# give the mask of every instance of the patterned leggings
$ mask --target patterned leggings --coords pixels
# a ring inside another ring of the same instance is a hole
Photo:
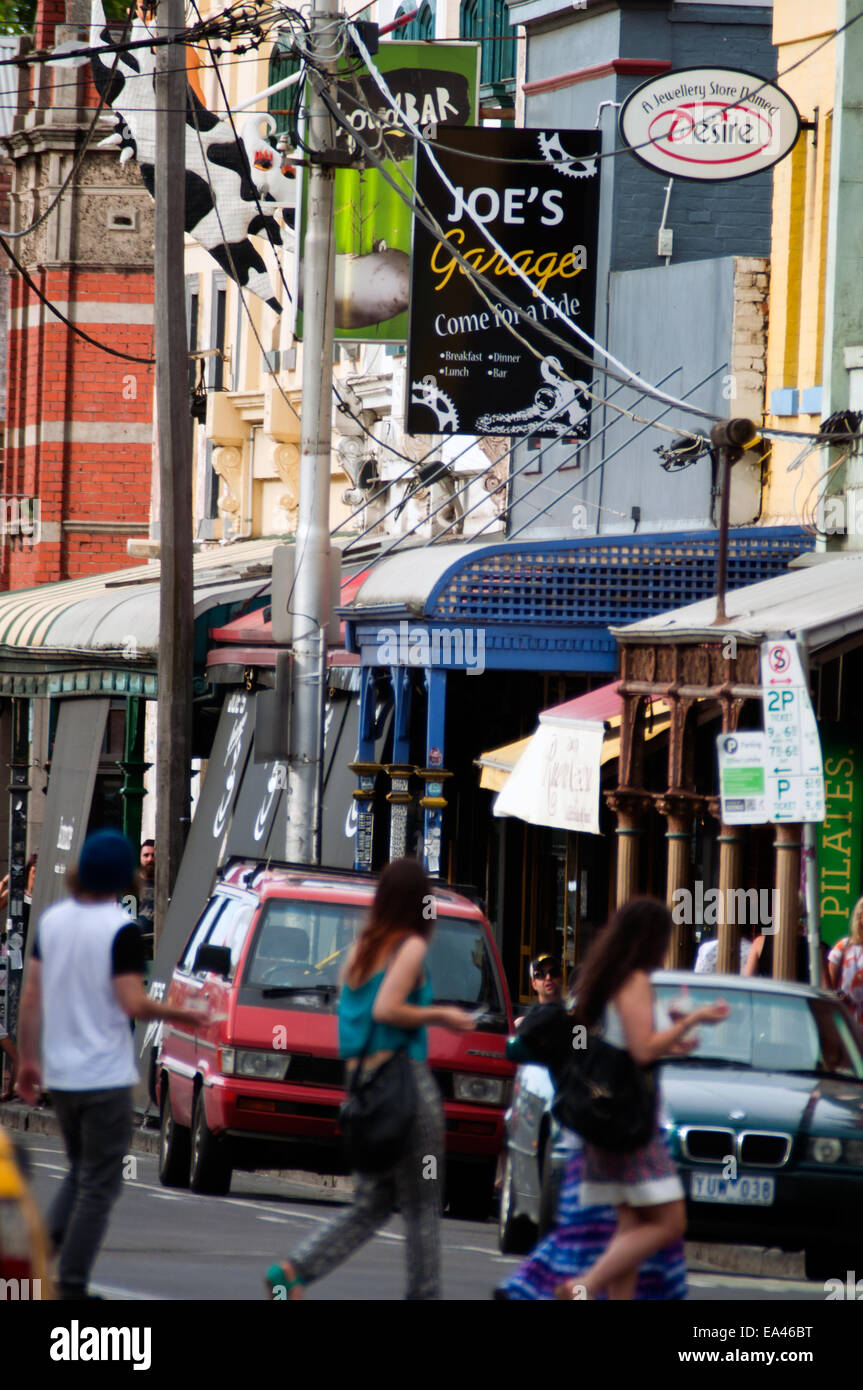
[[[379,1175],[355,1175],[354,1203],[338,1215],[335,1220],[308,1239],[289,1259],[305,1284],[325,1276],[371,1238],[391,1214],[397,1202],[406,1227],[407,1300],[430,1300],[440,1298],[440,1226],[442,1198],[443,1117],[440,1094],[431,1073],[425,1063],[411,1059],[417,1094],[417,1112],[405,1154],[393,1168]]]

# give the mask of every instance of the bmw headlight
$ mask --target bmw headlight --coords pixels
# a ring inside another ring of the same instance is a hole
[[[808,1156],[816,1162],[824,1164],[831,1164],[839,1162],[842,1156],[842,1143],[838,1138],[826,1137],[810,1138],[808,1148]]]
[[[285,1079],[290,1061],[290,1056],[281,1052],[263,1050],[224,1048],[221,1051],[221,1069],[223,1074],[236,1076],[248,1079],[258,1079],[274,1081],[281,1081]]]
[[[455,1100],[490,1105],[503,1105],[506,1086],[506,1079],[473,1074],[463,1074],[455,1073],[453,1077],[454,1095]]]
[[[849,1140],[844,1142],[843,1147],[843,1155],[844,1161],[850,1165],[859,1166],[863,1167],[863,1140]]]

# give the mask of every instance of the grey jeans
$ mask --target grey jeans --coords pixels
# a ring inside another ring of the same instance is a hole
[[[89,1276],[107,1227],[111,1209],[122,1187],[123,1161],[131,1146],[132,1130],[132,1088],[123,1088],[89,1091],[50,1091],[50,1098],[60,1125],[70,1167],[49,1213],[49,1231],[55,1250],[60,1252],[59,1279],[61,1296],[74,1298],[86,1294]]]
[[[324,1276],[368,1241],[390,1216],[397,1202],[406,1228],[407,1286],[406,1297],[410,1300],[430,1300],[440,1298],[440,1228],[443,1182],[442,1164],[443,1116],[440,1094],[432,1074],[423,1062],[411,1059],[417,1093],[417,1111],[405,1153],[393,1169],[378,1175],[355,1175],[354,1201],[334,1221],[316,1233],[289,1258],[304,1284]]]

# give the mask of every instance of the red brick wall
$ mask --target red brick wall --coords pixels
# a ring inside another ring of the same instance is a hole
[[[148,523],[152,456],[151,434],[154,367],[110,356],[79,338],[46,311],[32,327],[16,327],[16,309],[39,311],[39,299],[17,274],[12,287],[9,341],[9,382],[2,496],[38,499],[43,537],[36,546],[8,538],[0,551],[0,588],[13,588],[108,571],[137,563],[126,554],[126,540],[140,531],[65,531],[62,522]],[[50,301],[67,303],[153,304],[153,279],[151,271],[68,269],[33,270],[33,278]],[[113,348],[139,357],[153,356],[153,326],[124,323],[83,323],[84,332]],[[88,439],[63,438],[69,427],[92,430]],[[139,426],[140,440],[123,441],[125,427]],[[92,429],[105,426],[106,440],[93,439]],[[22,438],[20,430],[29,426],[31,439]],[[52,528],[60,539],[50,539],[45,527]]]

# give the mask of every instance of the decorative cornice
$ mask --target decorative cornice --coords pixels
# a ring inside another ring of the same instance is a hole
[[[553,91],[611,75],[647,77],[668,72],[671,68],[671,61],[665,60],[615,58],[604,63],[597,64],[552,77],[525,83],[523,89],[525,96],[531,96]]]

